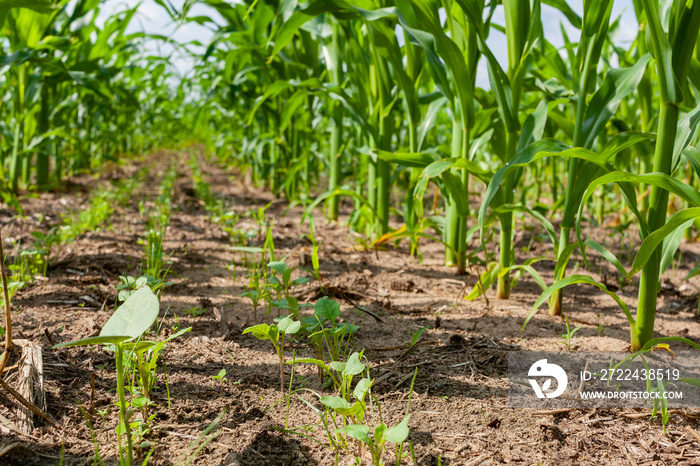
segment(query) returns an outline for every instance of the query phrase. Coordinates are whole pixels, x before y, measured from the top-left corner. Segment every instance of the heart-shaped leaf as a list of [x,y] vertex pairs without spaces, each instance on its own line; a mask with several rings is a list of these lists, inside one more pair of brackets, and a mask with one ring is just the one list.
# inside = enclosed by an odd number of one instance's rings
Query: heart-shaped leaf
[[107,322],[100,333],[101,337],[112,336],[127,336],[131,338],[137,338],[147,331],[156,320],[159,314],[160,306],[158,299],[149,287],[143,287],[131,294],[127,300],[118,308]]

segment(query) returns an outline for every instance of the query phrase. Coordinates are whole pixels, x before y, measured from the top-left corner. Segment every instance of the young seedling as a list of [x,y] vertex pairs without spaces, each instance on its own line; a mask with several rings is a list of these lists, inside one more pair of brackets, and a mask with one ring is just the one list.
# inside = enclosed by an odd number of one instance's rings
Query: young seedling
[[414,346],[420,341],[422,334],[429,327],[421,327],[421,328],[413,332],[411,341],[408,345],[409,347],[413,347]]
[[256,338],[262,340],[269,340],[275,349],[280,363],[280,389],[284,393],[284,352],[283,354],[285,336],[295,334],[300,330],[301,326],[300,322],[292,320],[290,317],[285,317],[276,324],[269,325],[267,324],[261,324],[247,328],[243,332],[243,334],[251,333]]
[[241,297],[246,297],[250,299],[251,299],[254,309],[254,322],[257,322],[257,313],[260,300],[260,294],[257,290],[253,289],[252,289],[242,294],[241,293]]
[[[124,383],[126,378],[124,367],[125,357],[125,352],[150,347],[156,343],[145,341],[138,341],[143,334],[151,327],[158,317],[160,307],[159,300],[148,287],[142,287],[129,296],[125,302],[118,308],[107,322],[98,336],[55,345],[54,348],[99,345],[111,345],[115,350],[115,357],[117,376],[117,393],[119,408],[119,422],[116,430],[120,446],[119,451],[121,464],[128,466],[133,464],[133,447],[130,417],[134,413],[127,410],[127,403]],[[126,438],[126,449],[121,448],[121,438],[123,434]]]
[[213,379],[218,381],[220,385],[220,392],[222,395],[223,391],[224,385],[228,383],[228,379],[225,377],[227,372],[225,371],[227,370],[222,368],[217,375],[212,376]]
[[661,419],[664,434],[667,432],[666,427],[669,420],[668,401],[665,395],[666,387],[669,385],[676,386],[671,382],[664,383],[661,379],[657,379],[657,386],[649,389],[650,396],[652,392],[656,392],[656,396],[653,397],[653,407],[650,422],[650,426],[658,415],[659,411],[661,414]]
[[385,447],[386,443],[402,444],[408,438],[409,432],[408,422],[409,420],[409,415],[407,415],[400,423],[393,427],[389,427],[383,422],[374,428],[373,433],[370,426],[359,424],[352,424],[336,430],[336,432],[349,436],[358,440],[363,444],[367,445],[372,456],[372,465],[377,466],[382,466],[381,457]]
[[571,340],[576,332],[582,328],[581,326],[578,326],[572,330],[570,330],[569,322],[568,317],[565,317],[565,321],[567,333],[566,334],[562,334],[561,337],[565,340],[567,347],[567,349],[570,353],[571,349]]
[[280,278],[274,277],[270,277],[269,283],[278,289],[278,297],[281,291],[286,299],[289,299],[290,293],[296,286],[308,283],[310,281],[308,277],[299,277],[293,280],[291,278],[292,272],[297,268],[295,267],[289,268],[285,262],[279,261],[275,261],[267,264],[268,267],[278,273]]
[[[341,314],[339,303],[327,297],[322,297],[314,306],[314,315],[301,319],[303,327],[309,338],[318,358],[323,359],[324,352],[326,350],[331,361],[339,361],[344,348],[346,352],[352,337],[359,330],[358,326],[346,323],[338,322]],[[324,326],[327,322],[331,327]]]
[[206,312],[206,309],[201,308],[197,306],[188,309],[183,312],[193,317],[198,317],[202,315]]
[[58,255],[60,246],[62,242],[62,238],[60,232],[57,227],[53,227],[46,233],[38,231],[32,232],[32,235],[35,239],[32,252],[40,256],[41,256],[41,272],[42,276],[46,276],[48,267],[51,259],[53,246],[56,246],[56,255]]

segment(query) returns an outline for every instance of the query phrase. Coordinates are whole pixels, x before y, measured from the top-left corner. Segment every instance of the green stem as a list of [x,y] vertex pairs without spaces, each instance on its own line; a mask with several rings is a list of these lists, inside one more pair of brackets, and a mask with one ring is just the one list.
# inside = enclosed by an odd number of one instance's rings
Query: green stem
[[[342,134],[342,121],[343,117],[342,106],[336,101],[330,102],[333,125],[331,135],[329,159],[330,166],[329,187],[329,192],[339,187],[341,175],[341,155],[340,151]],[[333,59],[329,64],[330,70],[331,83],[337,86],[341,84],[342,63],[340,59],[339,32],[339,26],[334,23],[333,26],[332,41],[330,45],[332,49],[330,54]],[[337,220],[339,208],[340,196],[333,196],[327,201],[328,214],[328,218],[333,221]]]
[[[500,225],[501,228],[499,240],[499,264],[502,269],[508,268],[512,266],[514,261],[513,236],[513,212],[508,212],[499,215]],[[512,204],[514,196],[515,172],[511,170],[504,178],[504,184],[503,188],[504,196],[504,204]],[[507,299],[510,294],[510,273],[508,272],[498,278],[497,287],[497,295],[499,299]],[[506,135],[506,160],[512,160],[515,154],[517,141],[517,135],[509,131]]]
[[[636,319],[636,325],[631,327],[632,350],[640,350],[653,336],[653,332],[656,309],[661,258],[661,245],[659,245],[641,271]],[[677,129],[679,110],[675,104],[665,102],[661,107],[653,171],[670,175],[672,160],[672,156]],[[651,190],[649,205],[648,224],[650,233],[665,225],[668,205],[668,191],[654,186]]]
[[120,422],[120,426],[123,426],[125,433],[127,445],[126,459],[125,462],[126,466],[131,466],[133,462],[133,447],[131,434],[128,417],[124,383],[124,377],[125,377],[123,364],[124,350],[122,345],[117,345],[116,361],[117,379],[117,393],[120,410],[119,418]]

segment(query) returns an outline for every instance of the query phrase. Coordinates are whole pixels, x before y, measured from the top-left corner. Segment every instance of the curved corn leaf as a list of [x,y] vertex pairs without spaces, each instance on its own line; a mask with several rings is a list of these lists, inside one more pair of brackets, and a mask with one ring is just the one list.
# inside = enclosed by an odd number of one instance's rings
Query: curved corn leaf
[[656,249],[664,240],[672,235],[680,229],[681,234],[692,222],[696,218],[700,217],[700,207],[691,207],[677,212],[670,217],[664,226],[646,236],[643,241],[637,253],[633,262],[632,268],[627,277],[631,277],[640,271],[648,261]]
[[554,291],[558,290],[573,284],[588,284],[597,287],[613,298],[620,307],[629,321],[630,325],[634,325],[635,321],[630,312],[626,303],[619,298],[616,293],[607,289],[605,285],[597,282],[589,276],[585,275],[573,275],[557,281],[545,290],[534,304],[532,309],[526,318],[521,328],[521,332],[540,306],[546,302]]
[[627,277],[627,271],[618,258],[611,252],[603,246],[593,240],[588,239],[583,243],[590,247],[599,253],[612,264],[618,271],[622,276]]
[[558,249],[558,240],[553,226],[549,220],[540,213],[525,206],[504,204],[494,209],[494,213],[517,212],[521,212],[529,214],[537,219],[545,230],[553,244],[553,248],[556,252]]
[[593,96],[587,106],[582,129],[582,133],[585,138],[583,146],[588,148],[592,147],[596,139],[608,121],[615,113],[622,99],[633,91],[638,85],[644,74],[650,55],[646,54],[642,57],[630,68],[610,70],[601,86]]
[[[651,185],[668,191],[678,196],[687,202],[692,206],[700,206],[700,193],[690,186],[667,175],[662,173],[652,173],[639,175],[623,171],[613,171],[598,178],[589,185],[585,193],[579,206],[576,227],[578,242],[582,243],[581,238],[580,225],[582,217],[582,211],[588,200],[596,189],[603,184],[616,183],[624,188],[630,189],[630,183]],[[636,204],[636,197],[627,195],[625,197],[627,204],[640,222],[640,228],[644,238],[650,233],[645,217],[638,211]],[[585,252],[583,252],[585,261]]]

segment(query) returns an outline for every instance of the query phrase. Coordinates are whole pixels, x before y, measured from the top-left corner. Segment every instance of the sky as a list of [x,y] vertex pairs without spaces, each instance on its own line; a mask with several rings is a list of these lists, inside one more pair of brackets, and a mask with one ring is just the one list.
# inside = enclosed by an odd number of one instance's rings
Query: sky
[[[195,40],[205,44],[209,42],[213,34],[211,30],[194,22],[178,26],[172,23],[167,13],[153,0],[107,0],[102,7],[101,19],[105,18],[112,14],[140,4],[137,15],[131,23],[128,32],[144,32],[169,36],[183,44]],[[615,43],[627,47],[635,39],[638,27],[631,0],[615,0],[613,8],[612,19],[620,17],[620,31],[614,39]],[[563,15],[553,8],[542,4],[542,20],[545,37],[555,46],[564,45],[560,27],[562,23],[571,41],[576,41],[578,37],[577,30],[569,24]],[[497,31],[493,31],[487,42],[497,59],[503,64],[507,63],[507,54],[505,36]],[[192,67],[193,59],[189,57],[176,56],[171,60],[180,74],[188,74]],[[489,88],[488,76],[485,61],[481,59],[477,72],[477,87]],[[191,15],[206,15],[217,19],[216,10],[198,3],[191,10]],[[504,21],[503,9],[499,6],[493,18],[494,22],[503,25]],[[568,2],[574,11],[582,15],[582,0],[574,0]],[[180,10],[185,0],[170,0]],[[170,53],[172,47],[166,46],[159,51],[163,53]]]

